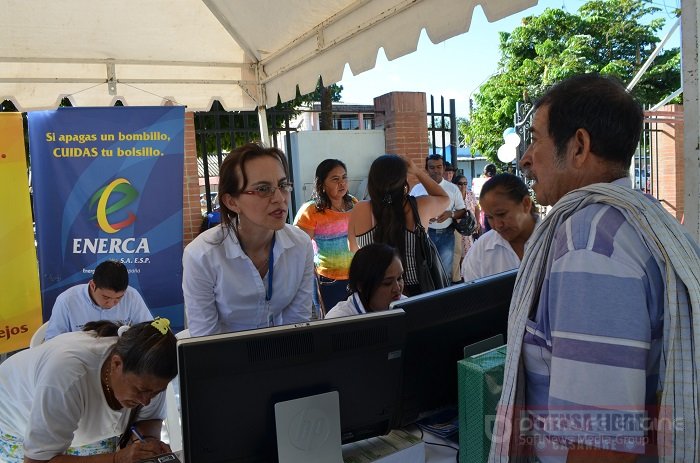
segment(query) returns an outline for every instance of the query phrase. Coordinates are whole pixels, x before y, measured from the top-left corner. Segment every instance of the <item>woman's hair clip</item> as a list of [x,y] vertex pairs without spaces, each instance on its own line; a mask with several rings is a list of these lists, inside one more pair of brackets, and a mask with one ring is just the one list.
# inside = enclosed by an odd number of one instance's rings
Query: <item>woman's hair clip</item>
[[392,204],[393,202],[393,200],[390,192],[387,192],[384,196],[382,203],[383,205],[388,206]]
[[123,337],[121,336],[131,327],[128,325],[123,325],[119,326],[117,333],[119,337]]
[[167,334],[170,325],[170,321],[166,318],[156,317],[150,325],[157,329],[160,333],[164,335]]

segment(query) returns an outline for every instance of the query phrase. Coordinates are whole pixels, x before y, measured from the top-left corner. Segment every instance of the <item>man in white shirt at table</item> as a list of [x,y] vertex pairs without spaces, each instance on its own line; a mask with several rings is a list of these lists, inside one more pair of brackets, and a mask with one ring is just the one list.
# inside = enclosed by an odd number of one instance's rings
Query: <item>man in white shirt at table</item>
[[124,264],[116,261],[108,260],[98,265],[95,269],[92,279],[86,284],[82,284],[71,287],[59,295],[54,304],[45,335],[45,341],[65,332],[82,331],[84,325],[89,321],[108,320],[118,322],[125,325],[130,325],[154,319],[137,290],[128,286],[128,272]]

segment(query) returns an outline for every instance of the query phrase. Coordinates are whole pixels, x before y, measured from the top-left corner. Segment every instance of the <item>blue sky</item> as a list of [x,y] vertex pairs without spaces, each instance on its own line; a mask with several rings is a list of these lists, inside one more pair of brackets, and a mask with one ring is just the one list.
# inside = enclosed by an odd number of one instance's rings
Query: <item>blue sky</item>
[[[435,96],[437,105],[441,94],[446,99],[455,98],[457,116],[467,117],[469,95],[477,91],[480,84],[496,71],[499,57],[499,31],[511,31],[518,26],[523,17],[542,13],[547,8],[562,8],[573,14],[586,2],[582,0],[540,0],[536,6],[502,20],[489,23],[478,5],[474,10],[470,30],[466,33],[434,45],[423,30],[416,52],[388,62],[381,48],[378,54],[376,68],[353,77],[347,65],[342,80],[339,84],[343,85],[342,101],[346,103],[372,104],[374,97],[393,91],[421,91]],[[665,29],[658,34],[661,40],[675,20],[668,15],[680,4],[680,0],[651,0],[652,5],[662,8],[659,16],[666,18]],[[678,29],[669,44],[678,47],[680,34]]]

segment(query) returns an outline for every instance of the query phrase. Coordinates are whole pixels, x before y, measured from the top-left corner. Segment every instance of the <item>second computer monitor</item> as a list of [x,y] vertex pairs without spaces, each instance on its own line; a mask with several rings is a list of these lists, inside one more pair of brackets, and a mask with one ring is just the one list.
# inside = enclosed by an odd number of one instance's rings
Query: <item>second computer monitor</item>
[[457,403],[457,361],[462,359],[464,347],[499,334],[506,336],[508,312],[517,270],[513,270],[402,300],[394,302],[391,307],[403,309],[406,313],[407,329],[404,359],[401,412],[399,422],[404,425],[414,422],[423,415],[441,407]]

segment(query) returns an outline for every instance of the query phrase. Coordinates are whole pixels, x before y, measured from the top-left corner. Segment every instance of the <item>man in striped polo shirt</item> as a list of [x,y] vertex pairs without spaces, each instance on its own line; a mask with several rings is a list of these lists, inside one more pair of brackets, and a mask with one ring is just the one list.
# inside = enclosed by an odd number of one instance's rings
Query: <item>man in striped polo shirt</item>
[[[682,267],[699,268],[700,248],[656,200],[631,189],[629,169],[642,130],[643,110],[617,80],[593,74],[572,77],[554,86],[536,103],[531,144],[520,162],[540,204],[554,206],[535,233],[523,259],[513,296],[509,326],[508,355],[499,412],[505,414],[504,422],[516,423],[506,445],[493,443],[490,461],[506,461],[514,456],[535,455],[540,462],[607,461],[655,461],[660,456],[673,456],[679,461],[698,461],[693,436],[697,435],[692,410],[697,417],[697,384],[683,385],[668,372],[696,378],[698,361],[694,345],[699,327],[693,329],[691,312],[696,313],[698,277]],[[506,436],[509,430],[496,424],[493,434]],[[671,354],[669,345],[681,347],[682,355]],[[651,429],[664,420],[665,432]],[[518,368],[522,366],[524,382],[518,382]],[[668,330],[678,319],[678,334]]]

